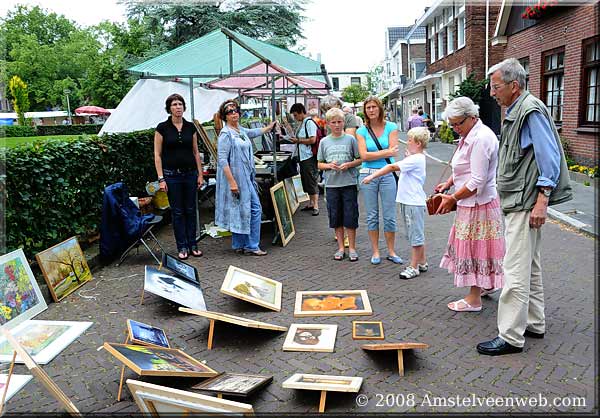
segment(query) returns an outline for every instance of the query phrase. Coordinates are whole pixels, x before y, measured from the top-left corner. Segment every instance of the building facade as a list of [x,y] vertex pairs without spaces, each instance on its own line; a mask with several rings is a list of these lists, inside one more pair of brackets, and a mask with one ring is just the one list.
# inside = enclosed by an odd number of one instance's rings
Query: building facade
[[341,97],[342,91],[347,87],[351,85],[362,85],[366,87],[368,83],[367,76],[368,73],[364,72],[328,72],[332,85],[331,93],[337,96],[337,97]]

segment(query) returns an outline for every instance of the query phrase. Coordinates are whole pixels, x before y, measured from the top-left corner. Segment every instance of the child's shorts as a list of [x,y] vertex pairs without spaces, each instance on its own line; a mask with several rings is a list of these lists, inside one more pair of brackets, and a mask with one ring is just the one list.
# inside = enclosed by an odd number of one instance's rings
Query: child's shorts
[[335,187],[326,187],[327,206],[330,228],[344,227],[352,229],[357,229],[359,216],[358,203],[358,192],[356,184],[351,186]]
[[400,203],[400,213],[401,217],[404,221],[406,236],[411,246],[423,246],[425,241],[424,234],[424,222],[426,207],[424,206],[408,205]]

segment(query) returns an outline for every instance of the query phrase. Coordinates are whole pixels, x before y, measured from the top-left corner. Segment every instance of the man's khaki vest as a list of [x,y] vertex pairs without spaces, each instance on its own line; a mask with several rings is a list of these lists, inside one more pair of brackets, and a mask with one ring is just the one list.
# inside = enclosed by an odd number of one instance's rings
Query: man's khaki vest
[[549,199],[549,205],[561,203],[572,199],[571,189],[567,165],[559,135],[547,108],[539,99],[532,95],[528,91],[524,91],[511,111],[506,117],[503,122],[499,147],[499,156],[497,174],[497,188],[502,208],[505,213],[531,210],[535,204],[540,190],[536,186],[540,174],[535,158],[533,145],[523,150],[520,145],[520,134],[523,123],[527,115],[533,111],[538,111],[549,121],[558,147],[560,151],[560,174],[558,182]]

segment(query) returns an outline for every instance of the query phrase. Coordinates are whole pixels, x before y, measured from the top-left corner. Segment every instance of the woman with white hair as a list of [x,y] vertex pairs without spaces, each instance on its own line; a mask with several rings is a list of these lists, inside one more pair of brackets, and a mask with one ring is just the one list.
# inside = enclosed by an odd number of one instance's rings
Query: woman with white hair
[[[503,287],[504,282],[503,261],[505,246],[503,231],[503,218],[496,187],[496,170],[498,162],[498,140],[493,131],[481,122],[477,106],[468,97],[458,97],[450,102],[443,114],[449,124],[460,136],[458,147],[451,161],[452,173],[448,179],[435,187],[435,193],[441,193],[442,199],[437,214],[447,214],[456,204],[456,216],[450,232],[446,251],[439,266],[454,274],[454,284],[458,287],[470,287],[470,294],[459,300],[448,304],[449,309],[459,312],[476,312],[482,309],[481,297]],[[442,194],[453,186],[455,191],[451,194]]]

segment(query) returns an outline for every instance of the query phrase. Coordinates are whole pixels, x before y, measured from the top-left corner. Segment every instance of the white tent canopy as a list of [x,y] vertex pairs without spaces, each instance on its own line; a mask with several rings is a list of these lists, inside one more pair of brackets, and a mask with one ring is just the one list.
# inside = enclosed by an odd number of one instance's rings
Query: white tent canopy
[[[99,134],[110,133],[129,132],[146,129],[154,128],[161,122],[167,119],[168,115],[165,110],[165,100],[170,94],[177,93],[181,95],[186,102],[186,110],[183,115],[186,120],[191,121],[191,105],[189,85],[189,81],[177,81],[154,79],[140,79],[125,96],[104,124]],[[237,97],[237,94],[220,90],[209,90],[199,87],[194,87],[194,118],[202,123],[211,120],[223,101]]]

